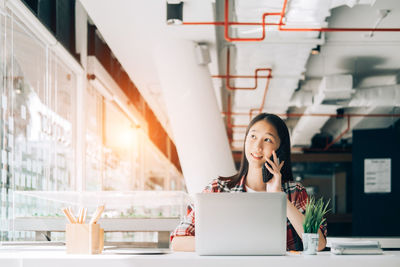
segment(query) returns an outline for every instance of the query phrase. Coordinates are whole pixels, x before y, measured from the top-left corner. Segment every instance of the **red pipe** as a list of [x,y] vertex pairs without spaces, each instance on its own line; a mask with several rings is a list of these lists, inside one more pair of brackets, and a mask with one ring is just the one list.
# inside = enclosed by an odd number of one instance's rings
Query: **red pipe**
[[[228,105],[227,110],[229,111],[221,114],[223,114],[227,115],[227,119],[228,135],[231,135],[232,128],[247,128],[247,125],[235,125],[231,123],[231,120],[233,112],[231,112],[231,105],[232,107],[231,100],[231,94],[228,94]],[[265,102],[266,96],[268,91],[270,79],[268,79],[264,92],[263,97],[262,103],[259,109],[250,109],[250,119],[252,118],[253,114],[254,111],[258,111],[258,113],[261,113],[263,109]],[[232,141],[233,140],[230,140],[230,144]],[[236,89],[240,89],[242,88],[238,88]]]
[[[225,25],[225,21],[220,21],[222,22],[183,22],[182,25],[189,25],[187,26],[193,25],[197,26],[198,25],[210,25],[223,26]],[[258,26],[263,25],[263,23],[255,22],[228,22],[228,25],[241,25],[254,26]],[[265,25],[280,25],[277,23],[265,23]]]
[[[293,117],[314,116],[320,116],[327,117],[325,116],[334,117],[338,117],[344,118],[342,117],[347,117],[347,128],[330,143],[325,146],[325,148],[321,149],[308,149],[306,150],[319,151],[326,151],[334,144],[344,136],[350,129],[350,118],[353,117],[400,117],[400,114],[350,114],[352,113],[341,115],[335,114],[331,114],[317,113],[311,114],[291,113],[288,113],[284,114],[275,114],[281,117]],[[239,115],[246,116],[250,114],[248,113],[237,113],[231,112],[230,111],[229,116],[235,115]],[[244,140],[235,140],[231,139],[230,144],[234,142],[244,142]],[[252,117],[252,111],[257,109],[251,109],[250,113]],[[226,115],[229,113],[225,112],[222,112],[222,114]]]
[[[261,71],[268,71],[268,76],[262,76],[268,79],[266,85],[264,92],[263,97],[262,103],[259,109],[250,109],[250,119],[254,111],[258,111],[258,113],[261,113],[264,106],[267,93],[269,86],[271,76],[272,69],[268,68],[259,68],[255,70],[255,76],[245,75],[237,75],[235,76],[230,74],[230,50],[228,46],[227,53],[227,66],[226,64],[227,74],[225,75],[215,75],[211,77],[218,78],[226,78],[226,85],[227,89],[231,91],[240,90],[255,90],[258,86],[258,78],[262,77],[257,75]],[[231,108],[232,105],[231,100],[231,94],[228,94],[228,108],[227,106],[228,112],[225,114],[228,114],[227,119],[227,128],[229,142],[230,144],[233,142],[232,137],[232,128],[246,128],[248,125],[235,125],[232,123]],[[230,78],[255,78],[255,87],[234,87],[230,86]]]
[[263,13],[262,20],[262,36],[259,38],[231,38],[229,35],[229,0],[225,0],[224,19],[224,34],[225,40],[229,42],[238,41],[261,41],[265,39],[265,25],[266,27],[265,18],[268,16],[279,16],[282,14],[280,13]]
[[[265,26],[270,25],[277,25],[279,31],[287,31],[308,32],[312,31],[323,32],[363,32],[399,32],[400,28],[281,28],[286,25],[283,22],[283,17],[284,17],[287,4],[287,0],[285,0],[281,13],[263,13],[261,23],[253,22],[229,22],[229,0],[225,0],[224,22],[183,22],[183,25],[209,25],[224,26],[224,36],[227,42],[241,41],[245,42],[256,41],[261,41],[265,39]],[[262,25],[262,36],[258,38],[231,38],[229,35],[229,25],[240,25],[255,26]],[[279,23],[266,23],[265,20],[267,16],[280,16],[280,20]]]
[[[290,151],[299,151],[306,152],[304,151],[311,152],[319,152],[324,151],[323,149],[319,148],[310,148],[298,147],[294,147],[290,149],[292,150]],[[351,152],[351,149],[347,148],[330,148],[329,151],[332,152]]]
[[[362,114],[350,113],[342,115],[335,114],[321,113],[306,114],[298,113],[285,113],[281,114],[274,114],[281,117],[294,117],[313,116],[317,116],[322,117],[320,116],[337,117],[345,116],[356,117],[400,117],[400,114]],[[232,112],[229,114],[237,116],[248,116],[249,114],[250,113],[238,112]],[[228,112],[221,112],[221,114],[226,115],[228,115]]]
[[[261,76],[251,75],[229,75],[229,79],[230,78],[259,78],[259,79],[264,78],[272,78],[272,76],[263,76],[259,75]],[[215,78],[222,78],[226,79],[228,76],[226,75],[213,75],[210,77]]]
[[268,84],[269,82],[269,78],[273,77],[271,75],[272,69],[270,68],[257,68],[255,71],[255,75],[253,76],[248,76],[250,77],[254,77],[255,81],[255,83],[254,87],[234,87],[230,86],[230,80],[232,76],[230,74],[230,49],[231,48],[227,47],[227,66],[226,64],[227,73],[225,77],[226,81],[226,86],[228,90],[255,90],[258,86],[258,73],[261,71],[268,71],[268,76],[266,76],[268,79]]

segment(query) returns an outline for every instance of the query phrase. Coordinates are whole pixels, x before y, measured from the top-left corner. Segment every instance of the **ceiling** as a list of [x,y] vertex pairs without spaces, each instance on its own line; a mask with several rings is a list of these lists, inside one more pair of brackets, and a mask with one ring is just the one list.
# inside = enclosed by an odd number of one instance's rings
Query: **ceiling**
[[[211,25],[166,25],[166,0],[147,1],[105,0],[79,0],[111,49],[169,134],[173,138],[153,57],[153,49],[157,43],[172,39],[184,39],[208,45],[211,57],[209,68],[211,75],[225,75],[227,71],[227,54],[229,49],[230,75],[254,75],[256,68],[271,69],[271,79],[266,78],[268,71],[259,71],[258,86],[253,90],[227,90],[225,78],[212,78],[222,117],[228,118],[228,95],[231,99],[232,125],[246,125],[250,121],[249,110],[278,113],[285,119],[291,132],[292,144],[298,151],[310,147],[313,139],[317,134],[339,142],[343,139],[351,143],[351,129],[388,127],[400,117],[373,117],[372,114],[400,114],[400,32],[354,31],[347,32],[291,31],[280,31],[277,26],[266,26],[266,37],[263,41],[243,42],[227,42],[224,38],[224,27]],[[290,0],[287,4],[284,20],[285,28],[400,28],[400,0]],[[285,0],[229,0],[229,20],[239,22],[261,22],[264,12],[281,12]],[[183,6],[183,22],[211,22],[224,20],[224,0],[185,0]],[[230,37],[245,38],[259,38],[262,33],[262,25],[245,26],[230,26]],[[243,127],[232,127],[231,148],[240,151],[245,133]],[[254,87],[254,78],[231,78],[230,87]],[[365,114],[362,116],[352,116],[339,119],[332,117],[338,110],[347,114]],[[267,23],[278,23],[280,16],[267,16]],[[311,54],[312,49],[319,47],[319,54]],[[295,115],[286,117],[287,112]]]

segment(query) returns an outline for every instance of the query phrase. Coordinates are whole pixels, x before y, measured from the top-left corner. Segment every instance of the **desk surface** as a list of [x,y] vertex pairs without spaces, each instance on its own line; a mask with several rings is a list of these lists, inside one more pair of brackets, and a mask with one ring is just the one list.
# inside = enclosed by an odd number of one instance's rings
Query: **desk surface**
[[400,267],[400,251],[385,251],[384,255],[334,255],[329,252],[321,252],[314,256],[309,256],[289,253],[285,256],[199,256],[195,253],[185,252],[174,253],[158,255],[117,255],[113,254],[91,255],[67,255],[63,249],[40,249],[27,251],[3,249],[0,246],[0,266],[17,267],[35,267],[39,266],[44,267],[73,267],[82,266],[89,267],[93,266],[97,267],[110,266],[114,267],[123,266],[169,266],[173,267],[222,266],[272,266],[309,267],[313,266],[318,267],[338,266],[343,267],[349,266],[375,267],[379,266],[392,267]]

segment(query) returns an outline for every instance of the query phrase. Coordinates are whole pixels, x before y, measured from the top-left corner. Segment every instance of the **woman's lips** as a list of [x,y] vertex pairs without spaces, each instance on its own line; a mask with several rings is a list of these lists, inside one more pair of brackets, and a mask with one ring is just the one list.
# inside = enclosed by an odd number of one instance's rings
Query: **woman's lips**
[[257,156],[252,153],[251,154],[251,155],[254,159],[259,160],[260,160],[264,157],[261,155]]

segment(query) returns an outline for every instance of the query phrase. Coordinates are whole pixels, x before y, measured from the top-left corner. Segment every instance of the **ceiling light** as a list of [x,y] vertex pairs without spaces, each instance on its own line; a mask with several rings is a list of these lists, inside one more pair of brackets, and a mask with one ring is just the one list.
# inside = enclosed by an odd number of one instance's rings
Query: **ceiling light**
[[178,25],[182,24],[183,10],[183,3],[182,1],[178,1],[168,0],[167,3],[167,24],[170,25]]
[[311,54],[314,55],[319,55],[320,53],[321,46],[319,45],[316,46],[316,47],[311,50]]

